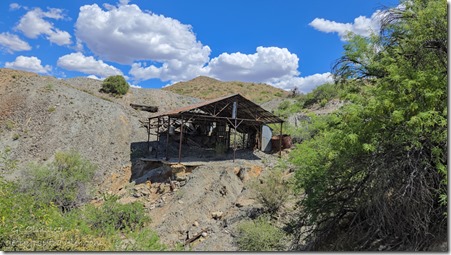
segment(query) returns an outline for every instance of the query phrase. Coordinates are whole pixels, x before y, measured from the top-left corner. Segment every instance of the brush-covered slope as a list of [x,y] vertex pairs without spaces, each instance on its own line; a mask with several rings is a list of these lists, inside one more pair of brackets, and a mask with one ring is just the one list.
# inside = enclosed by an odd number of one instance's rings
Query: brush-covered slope
[[208,77],[200,76],[187,82],[180,82],[164,88],[163,90],[171,91],[178,94],[203,99],[212,99],[232,94],[238,93],[251,100],[257,103],[263,103],[279,98],[285,98],[289,93],[283,90],[266,84],[235,81],[225,82]]

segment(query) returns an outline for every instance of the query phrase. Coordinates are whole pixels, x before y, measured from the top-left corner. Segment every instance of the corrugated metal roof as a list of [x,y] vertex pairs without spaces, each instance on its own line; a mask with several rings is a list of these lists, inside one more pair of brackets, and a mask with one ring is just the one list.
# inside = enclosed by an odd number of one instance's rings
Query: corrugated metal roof
[[167,116],[174,117],[180,117],[185,114],[185,115],[189,114],[203,116],[207,116],[211,118],[232,118],[233,103],[237,101],[237,119],[247,121],[257,122],[266,124],[271,123],[279,123],[284,121],[272,113],[267,111],[257,104],[247,99],[239,94],[235,94],[202,102],[179,108],[166,112],[152,118]]

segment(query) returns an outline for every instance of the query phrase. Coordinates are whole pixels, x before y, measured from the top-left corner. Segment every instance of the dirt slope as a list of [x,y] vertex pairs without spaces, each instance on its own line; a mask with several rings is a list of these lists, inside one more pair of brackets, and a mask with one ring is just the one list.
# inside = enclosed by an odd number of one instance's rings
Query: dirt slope
[[171,91],[183,95],[204,99],[212,99],[232,94],[239,93],[245,97],[255,102],[260,103],[267,102],[276,98],[284,98],[290,93],[266,84],[235,81],[225,82],[208,77],[200,76],[187,82],[180,82],[164,88],[162,90]]
[[[189,171],[185,180],[178,180],[177,189],[171,190],[168,182],[131,182],[131,158],[138,158],[133,150],[134,144],[143,144],[147,139],[146,129],[140,127],[139,121],[156,114],[136,110],[130,107],[130,103],[159,106],[160,112],[200,101],[198,99],[175,94],[169,91],[159,90],[133,89],[121,99],[98,92],[101,86],[101,81],[84,78],[62,80],[51,77],[7,69],[0,69],[0,153],[10,146],[12,159],[18,162],[18,169],[7,176],[9,178],[21,178],[19,170],[26,167],[31,161],[42,163],[51,160],[56,151],[75,150],[98,166],[96,179],[102,192],[109,192],[119,195],[123,204],[139,200],[143,202],[152,219],[151,227],[157,231],[162,241],[170,246],[185,241],[204,231],[206,235],[192,242],[188,247],[197,251],[233,251],[238,249],[235,243],[236,226],[239,222],[252,216],[259,207],[248,187],[248,178],[256,178],[268,171],[277,159],[277,155],[268,155],[260,152],[254,153],[250,151],[238,158],[234,164],[230,157],[222,158],[216,162],[210,162],[208,155],[204,155],[205,164]],[[101,202],[101,195],[93,203]],[[215,218],[214,213],[221,214]]]
[[[105,188],[117,187],[125,180],[130,177],[130,156],[132,143],[146,141],[147,137],[145,129],[141,128],[139,120],[146,119],[151,113],[138,111],[130,107],[129,103],[156,105],[163,111],[174,107],[186,105],[198,100],[177,95],[170,92],[159,90],[132,89],[124,98],[117,98],[98,92],[102,83],[96,80],[84,78],[70,79],[66,81],[47,76],[41,76],[31,73],[0,68],[0,152],[9,146],[12,150],[11,158],[18,161],[18,169],[26,167],[28,163],[33,161],[40,162],[47,161],[58,151],[76,150],[83,156],[98,165],[97,181],[105,184]],[[17,177],[19,171],[15,171],[10,177]]]

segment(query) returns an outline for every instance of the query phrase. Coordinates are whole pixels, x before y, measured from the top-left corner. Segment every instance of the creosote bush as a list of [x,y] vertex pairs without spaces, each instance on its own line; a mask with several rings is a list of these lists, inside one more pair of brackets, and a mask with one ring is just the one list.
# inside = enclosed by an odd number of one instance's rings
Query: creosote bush
[[100,91],[102,92],[115,94],[116,95],[125,95],[128,91],[130,86],[129,85],[126,81],[124,77],[120,75],[115,75],[117,76],[111,76],[107,78],[103,81],[102,87]]
[[280,229],[270,224],[269,217],[261,216],[253,221],[244,221],[238,225],[238,231],[237,242],[239,247],[241,251],[280,251],[284,249],[283,241],[285,237],[284,232]]
[[251,184],[251,188],[256,192],[256,198],[263,206],[264,211],[270,214],[276,214],[281,208],[288,199],[290,195],[291,187],[288,182],[284,180],[282,170],[275,168],[269,172],[266,176],[261,179],[261,182],[255,181]]
[[52,203],[65,212],[70,210],[84,203],[90,199],[91,193],[91,182],[94,176],[96,166],[91,163],[87,160],[82,158],[77,152],[56,152],[54,161],[46,165],[33,164],[23,171],[23,176],[20,180],[21,190],[35,197],[36,200],[45,203]]

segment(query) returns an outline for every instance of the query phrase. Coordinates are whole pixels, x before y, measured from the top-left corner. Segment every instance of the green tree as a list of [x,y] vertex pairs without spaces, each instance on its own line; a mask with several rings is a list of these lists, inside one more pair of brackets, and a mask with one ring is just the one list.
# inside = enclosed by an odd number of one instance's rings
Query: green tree
[[[298,248],[317,250],[425,250],[435,241],[446,240],[447,182],[447,8],[445,0],[410,0],[401,2],[403,7],[387,10],[383,15],[381,35],[368,38],[352,36],[334,70],[337,80],[348,93],[345,99],[351,102],[327,118],[327,126],[317,132],[313,138],[298,146],[291,156],[291,161],[297,166],[296,177],[297,188],[305,191],[305,196],[300,202],[302,212],[292,226]],[[300,246],[300,241],[305,241],[305,245]]]
[[129,85],[126,81],[122,75],[114,75],[116,76],[111,76],[105,79],[102,84],[101,92],[110,93],[118,95],[125,95],[128,91],[130,86]]

